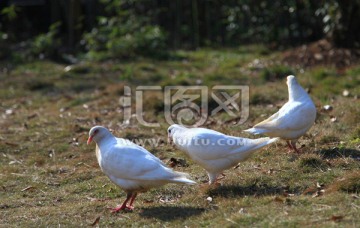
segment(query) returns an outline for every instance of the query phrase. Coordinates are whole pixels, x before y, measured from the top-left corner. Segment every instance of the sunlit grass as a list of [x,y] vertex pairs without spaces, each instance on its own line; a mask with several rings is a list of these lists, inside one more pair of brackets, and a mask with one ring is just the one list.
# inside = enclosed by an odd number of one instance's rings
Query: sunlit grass
[[[152,92],[146,95],[144,100],[145,120],[160,123],[159,129],[140,126],[134,116],[130,121],[130,126],[122,128],[123,115],[119,99],[124,91],[124,85],[129,85],[133,90],[139,85],[238,85],[250,85],[250,115],[248,121],[240,126],[231,124],[231,118],[225,113],[219,113],[206,127],[236,136],[253,137],[241,131],[274,113],[288,99],[284,75],[267,82],[261,75],[274,61],[264,47],[251,46],[234,49],[219,50],[179,51],[174,54],[178,57],[168,61],[140,59],[133,62],[107,61],[99,63],[87,62],[76,65],[67,71],[64,65],[48,62],[36,62],[17,66],[9,75],[1,76],[0,93],[0,226],[89,226],[100,216],[99,226],[197,227],[202,226],[220,227],[309,226],[321,227],[336,226],[355,227],[359,222],[359,167],[360,125],[358,100],[360,84],[357,66],[340,75],[335,70],[320,68],[306,70],[302,73],[295,71],[300,83],[309,90],[318,110],[318,117],[314,126],[299,142],[303,154],[297,155],[289,152],[283,141],[258,151],[248,160],[239,164],[236,168],[225,171],[226,176],[219,188],[207,188],[199,185],[195,186],[168,185],[139,195],[134,213],[111,214],[107,209],[121,203],[125,196],[124,192],[108,180],[97,165],[94,145],[86,146],[88,129],[95,125],[103,125],[114,130],[115,135],[131,139],[144,138],[156,138],[162,140],[158,147],[144,145],[147,149],[167,163],[171,157],[185,159],[189,167],[175,167],[176,170],[189,173],[193,179],[200,183],[208,181],[205,171],[193,162],[181,152],[166,143],[166,130],[168,126],[163,115],[162,92]],[[270,61],[269,66],[249,66],[255,58],[263,62]],[[278,73],[287,72],[288,66],[274,70]],[[334,108],[330,111],[321,109],[325,105],[330,105]],[[318,185],[325,191],[317,195]],[[344,89],[349,91],[348,96],[343,96]],[[135,100],[133,95],[133,110],[135,110]],[[338,221],[332,216],[342,216]]]

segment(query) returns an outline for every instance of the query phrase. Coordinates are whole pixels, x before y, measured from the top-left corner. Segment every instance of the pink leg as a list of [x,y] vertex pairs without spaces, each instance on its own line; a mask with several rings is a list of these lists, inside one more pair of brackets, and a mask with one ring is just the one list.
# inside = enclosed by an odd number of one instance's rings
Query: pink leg
[[289,142],[291,141],[286,141],[288,146],[290,150],[293,150],[293,147],[291,143]]
[[126,200],[125,200],[121,206],[117,206],[116,208],[108,208],[110,209],[112,213],[118,212],[122,210],[127,209],[132,210],[132,208],[127,206],[128,205],[126,205],[128,201],[132,198],[133,194],[132,193],[128,193],[127,196]]
[[210,185],[217,186],[221,184],[217,182],[222,179],[226,176],[224,173],[221,173],[222,176],[220,178],[218,173],[208,173],[209,180],[208,185]]
[[291,153],[294,149],[291,143],[291,141],[286,141],[287,144],[289,149],[288,152],[289,153]]
[[136,196],[137,198],[137,193],[134,193],[131,198],[130,203],[128,207],[132,209],[134,208],[133,205],[133,201],[134,203]]
[[295,151],[295,152],[299,154],[300,152],[296,147],[296,142],[292,141],[291,142],[292,147]]
[[217,181],[219,181],[225,178],[227,176],[223,173],[222,172],[220,177],[218,176],[212,184],[209,182],[210,185],[217,187],[222,185]]

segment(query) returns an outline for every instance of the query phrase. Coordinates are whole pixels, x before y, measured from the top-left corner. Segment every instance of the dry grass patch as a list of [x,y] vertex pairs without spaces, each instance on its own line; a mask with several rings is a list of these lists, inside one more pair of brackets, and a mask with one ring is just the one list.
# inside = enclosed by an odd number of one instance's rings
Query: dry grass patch
[[360,176],[358,170],[356,171],[350,172],[343,176],[338,178],[328,187],[328,191],[330,192],[337,191],[342,191],[348,193],[352,193],[359,194],[360,192]]
[[[114,130],[115,136],[133,139],[160,139],[157,146],[146,144],[145,148],[167,163],[172,158],[186,161],[186,166],[174,166],[175,170],[190,173],[191,177],[200,184],[208,180],[206,172],[178,150],[166,143],[166,130],[168,126],[162,114],[162,92],[149,94],[145,98],[145,120],[161,123],[159,128],[142,127],[133,116],[127,128],[122,125],[123,113],[119,99],[124,93],[124,85],[128,85],[134,90],[139,85],[173,85],[198,83],[209,86],[223,84],[249,84],[251,96],[249,121],[242,125],[234,125],[230,117],[224,112],[210,118],[206,127],[232,135],[246,137],[255,137],[241,132],[247,127],[266,118],[280,108],[287,100],[286,83],[281,79],[270,83],[260,80],[262,69],[252,69],[247,65],[255,58],[268,58],[246,49],[246,51],[216,50],[202,50],[194,52],[181,52],[183,59],[168,61],[158,61],[143,59],[133,62],[120,62],[86,63],[75,66],[67,73],[64,65],[46,62],[35,62],[17,67],[6,76],[1,75],[0,96],[0,227],[88,226],[96,221],[100,227],[148,226],[153,227],[209,227],[296,227],[300,226],[323,227],[353,227],[360,222],[358,218],[358,207],[359,183],[358,172],[360,165],[358,108],[355,104],[360,91],[356,71],[349,71],[345,78],[319,71],[315,77],[312,70],[306,70],[304,74],[297,74],[301,84],[309,88],[317,106],[319,113],[316,123],[306,135],[300,139],[299,144],[304,146],[300,155],[289,153],[284,141],[259,150],[249,159],[226,171],[220,187],[207,189],[200,186],[191,186],[168,185],[139,195],[134,213],[111,214],[107,209],[121,203],[126,194],[106,178],[97,165],[94,145],[86,146],[88,130],[95,125],[103,125]],[[328,112],[320,109],[327,104],[333,105],[333,110]],[[32,85],[25,85],[24,77],[34,81]],[[133,92],[132,114],[135,109],[135,97]],[[341,95],[346,88],[351,95]],[[305,194],[308,189],[312,189],[313,193]],[[325,190],[324,194],[316,194],[321,190]],[[334,87],[329,94],[328,87]],[[338,83],[332,84],[335,79]]]

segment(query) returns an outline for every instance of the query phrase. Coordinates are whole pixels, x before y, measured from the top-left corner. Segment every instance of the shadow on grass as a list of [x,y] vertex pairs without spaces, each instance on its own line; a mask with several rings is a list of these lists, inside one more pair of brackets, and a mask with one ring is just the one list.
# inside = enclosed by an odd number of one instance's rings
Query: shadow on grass
[[344,148],[340,148],[334,147],[335,148],[327,149],[322,149],[315,152],[316,153],[320,155],[324,158],[328,158],[330,159],[332,158],[345,157],[360,158],[360,151],[355,149]]
[[140,215],[149,218],[155,218],[159,219],[163,221],[170,221],[180,219],[184,219],[189,217],[198,215],[204,212],[206,210],[203,208],[196,207],[180,206],[157,206],[159,207],[144,208],[140,213]]
[[209,189],[208,192],[211,196],[219,196],[223,197],[228,198],[239,196],[258,196],[271,195],[280,194],[284,192],[284,187],[278,186],[269,186],[265,184],[263,185],[253,185],[255,184],[247,186],[231,185],[221,186],[214,189]]

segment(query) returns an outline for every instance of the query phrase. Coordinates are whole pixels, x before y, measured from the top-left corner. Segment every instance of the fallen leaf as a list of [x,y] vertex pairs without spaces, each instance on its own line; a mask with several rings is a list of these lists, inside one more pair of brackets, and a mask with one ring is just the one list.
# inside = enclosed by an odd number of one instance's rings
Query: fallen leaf
[[313,198],[316,197],[322,196],[325,191],[324,188],[324,184],[320,184],[318,181],[316,184],[317,191],[315,193],[314,192],[312,196]]
[[287,197],[291,197],[295,195],[291,193],[289,193],[290,187],[291,186],[286,185],[288,186],[285,186],[283,187],[283,191],[282,196]]
[[58,198],[60,197],[56,198],[55,197],[54,202],[61,202],[62,200],[62,198]]
[[247,213],[245,209],[244,208],[240,208],[239,213],[242,214],[246,214]]
[[102,199],[90,197],[89,196],[85,198],[89,199],[91,202],[97,201],[100,202],[106,201],[112,199],[110,198],[104,198]]
[[317,197],[322,196],[325,191],[325,190],[322,189],[317,191],[312,195],[313,198]]
[[271,174],[275,173],[279,171],[280,171],[282,170],[278,170],[271,168],[267,171],[265,171],[263,172],[267,174]]
[[283,199],[280,197],[276,196],[274,199],[275,203],[276,202],[284,203],[284,199]]
[[21,163],[17,161],[11,161],[10,160],[9,165],[17,164],[15,163]]
[[322,109],[325,111],[330,111],[334,108],[330,105],[325,105],[325,107],[324,105]]
[[347,90],[344,90],[342,94],[343,96],[348,97],[350,94],[351,93]]
[[98,224],[100,219],[100,217],[99,215],[91,225],[90,223],[90,226],[94,226]]
[[162,203],[172,203],[176,201],[176,198],[174,198],[170,196],[160,196],[159,198],[159,202]]
[[68,65],[70,66],[66,66],[64,69],[64,72],[68,72],[72,70],[72,66]]
[[63,107],[59,109],[59,112],[64,112],[69,108],[67,107]]
[[315,59],[318,60],[322,60],[324,58],[322,54],[320,53],[315,53],[314,56]]
[[143,200],[143,203],[153,203],[155,201],[152,199],[147,199]]
[[27,119],[32,119],[38,116],[38,114],[36,113],[30,115],[29,116],[28,114]]
[[15,147],[19,146],[19,144],[11,142],[5,142],[5,144],[11,146]]
[[312,198],[315,198],[320,196],[319,192],[315,192],[312,196]]
[[169,167],[173,168],[178,164],[170,159],[169,164],[168,162]]
[[318,181],[316,184],[316,187],[322,189],[324,186],[324,184],[320,184]]
[[97,201],[97,199],[92,197],[87,197],[87,199],[89,199],[91,201]]
[[7,109],[5,112],[6,115],[10,115],[14,114],[14,110],[12,109]]
[[352,197],[355,199],[360,199],[360,197],[357,195],[353,194]]
[[0,205],[0,209],[5,209],[10,208],[10,206],[6,204],[2,204],[4,205]]
[[[229,124],[236,125],[239,121],[241,118],[240,117],[236,117],[236,118],[231,119],[224,122],[225,124]],[[232,108],[232,106],[228,107],[231,108]]]
[[330,220],[335,221],[333,222],[338,222],[342,220],[343,220],[344,216],[339,215],[341,216],[332,215],[334,216],[331,216]]
[[173,157],[171,158],[170,158],[169,162],[169,166],[172,167],[188,167],[188,165],[185,159],[178,159]]
[[262,170],[260,166],[262,165],[254,165],[253,168],[258,170]]
[[330,121],[332,122],[336,122],[337,120],[337,118],[335,117],[331,117]]
[[205,199],[209,202],[212,202],[213,198],[209,196],[210,197],[208,197]]

